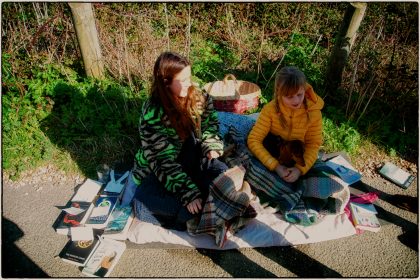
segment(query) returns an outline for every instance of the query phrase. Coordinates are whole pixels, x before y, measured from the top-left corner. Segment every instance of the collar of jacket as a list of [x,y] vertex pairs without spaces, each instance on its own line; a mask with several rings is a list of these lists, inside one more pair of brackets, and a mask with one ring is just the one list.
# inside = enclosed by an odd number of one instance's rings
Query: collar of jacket
[[322,98],[315,93],[311,85],[307,83],[307,88],[305,92],[305,99],[307,103],[307,107],[306,109],[303,105],[301,108],[297,109],[292,109],[286,106],[283,102],[281,98],[280,99],[280,110],[283,115],[288,117],[293,116],[295,117],[306,113],[315,110],[320,110],[324,107],[324,102]]

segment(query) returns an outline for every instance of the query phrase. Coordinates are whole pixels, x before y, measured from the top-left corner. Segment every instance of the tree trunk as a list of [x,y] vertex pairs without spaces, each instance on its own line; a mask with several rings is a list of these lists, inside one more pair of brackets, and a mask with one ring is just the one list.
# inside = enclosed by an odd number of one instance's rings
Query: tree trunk
[[90,3],[72,3],[68,3],[71,9],[74,24],[86,72],[87,76],[102,79],[104,76],[104,69],[102,56],[92,7]]
[[342,73],[347,61],[351,48],[354,43],[356,37],[356,33],[364,16],[366,8],[366,3],[352,3],[348,7],[345,13],[344,18],[339,31],[336,42],[329,60],[326,76],[325,83],[326,95],[330,94],[333,98],[342,81]]

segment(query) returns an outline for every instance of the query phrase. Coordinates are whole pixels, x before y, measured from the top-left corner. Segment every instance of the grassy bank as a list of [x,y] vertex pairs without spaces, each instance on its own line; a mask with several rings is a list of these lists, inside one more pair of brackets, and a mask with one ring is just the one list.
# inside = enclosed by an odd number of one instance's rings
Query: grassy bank
[[66,3],[2,3],[2,84],[3,170],[16,179],[25,170],[53,161],[64,170],[76,170],[91,176],[97,164],[131,157],[138,146],[137,125],[140,107],[148,91],[153,63],[160,52],[168,49],[182,53],[192,61],[195,78],[201,84],[222,79],[226,73],[234,73],[237,78],[257,83],[262,89],[262,105],[272,98],[274,73],[284,65],[295,65],[302,69],[315,89],[327,102],[323,112],[325,147],[327,151],[344,150],[356,156],[368,141],[390,156],[398,156],[416,162],[418,153],[418,4],[408,3],[368,3],[368,7],[343,75],[342,86],[334,96],[325,96],[323,92],[326,65],[334,43],[336,34],[348,3],[144,3],[97,3],[93,4],[106,70],[106,79],[102,81],[89,80],[85,76],[69,9]]

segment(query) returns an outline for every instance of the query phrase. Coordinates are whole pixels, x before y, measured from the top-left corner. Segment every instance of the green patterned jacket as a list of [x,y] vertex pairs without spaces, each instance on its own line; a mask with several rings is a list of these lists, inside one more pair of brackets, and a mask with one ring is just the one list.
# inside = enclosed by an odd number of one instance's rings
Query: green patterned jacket
[[[181,150],[183,142],[177,134],[174,128],[171,127],[169,119],[162,107],[153,103],[149,99],[144,103],[139,127],[141,146],[136,155],[133,173],[133,178],[137,185],[149,174],[154,173],[165,188],[170,192],[174,193],[180,198],[183,205],[186,205],[195,199],[199,197],[201,193],[198,187],[182,169],[181,165],[176,160]],[[217,113],[214,109],[212,99],[207,93],[203,93],[203,109],[201,115],[201,143],[203,156],[209,151],[213,150],[221,154],[223,153],[223,143],[219,135]]]

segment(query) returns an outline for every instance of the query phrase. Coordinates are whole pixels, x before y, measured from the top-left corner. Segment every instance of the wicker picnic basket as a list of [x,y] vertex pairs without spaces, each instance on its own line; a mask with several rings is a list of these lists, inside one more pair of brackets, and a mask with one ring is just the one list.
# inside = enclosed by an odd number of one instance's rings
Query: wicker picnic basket
[[222,81],[218,81],[206,84],[204,88],[212,97],[215,109],[221,111],[233,112],[236,113],[241,114],[249,110],[257,108],[259,103],[259,99],[261,95],[261,90],[258,85],[250,82],[238,80],[236,78],[233,74],[227,74]]

